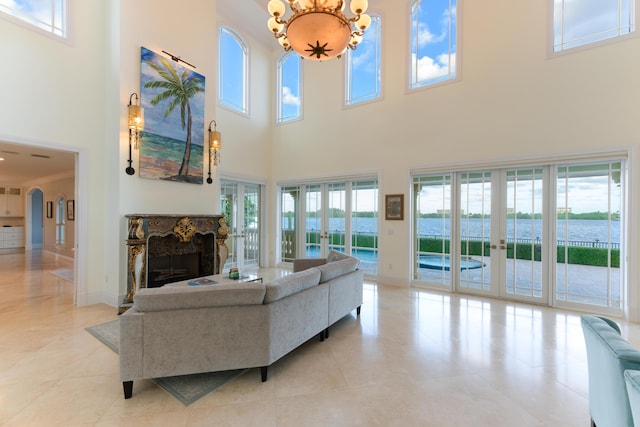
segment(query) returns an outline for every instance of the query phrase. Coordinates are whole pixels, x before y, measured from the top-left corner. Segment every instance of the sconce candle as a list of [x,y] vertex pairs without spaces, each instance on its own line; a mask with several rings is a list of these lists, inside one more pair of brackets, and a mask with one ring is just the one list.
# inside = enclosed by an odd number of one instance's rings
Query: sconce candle
[[[125,170],[128,175],[132,175],[136,172],[132,165],[132,148],[139,149],[139,138],[140,140],[139,132],[144,129],[144,117],[143,110],[139,104],[139,98],[137,93],[131,93],[128,108],[128,117],[129,139],[129,157],[128,162],[129,166]],[[135,96],[136,104],[133,104],[133,99]]]
[[[209,170],[208,174],[207,183],[211,184],[213,181],[211,177],[211,164],[213,158],[213,164],[217,166],[220,160],[221,142],[221,133],[217,131],[217,124],[215,120],[212,120],[209,125],[208,132],[209,130]],[[213,131],[211,126],[212,122],[214,126]]]

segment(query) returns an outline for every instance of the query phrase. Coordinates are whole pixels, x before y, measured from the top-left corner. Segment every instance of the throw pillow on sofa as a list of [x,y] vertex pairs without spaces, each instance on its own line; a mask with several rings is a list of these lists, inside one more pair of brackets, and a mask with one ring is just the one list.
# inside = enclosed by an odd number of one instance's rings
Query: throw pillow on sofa
[[332,250],[331,249],[327,256],[327,263],[338,261],[345,259],[352,258],[350,256],[338,251]]

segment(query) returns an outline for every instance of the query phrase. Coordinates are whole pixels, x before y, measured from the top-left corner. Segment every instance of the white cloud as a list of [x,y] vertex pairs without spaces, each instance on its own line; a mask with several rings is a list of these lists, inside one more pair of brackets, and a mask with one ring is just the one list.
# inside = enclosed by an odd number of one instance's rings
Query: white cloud
[[299,106],[300,104],[300,98],[294,95],[289,87],[284,86],[282,89],[282,103],[288,105],[292,105]]
[[417,64],[415,54],[412,62],[417,65],[413,70],[417,70],[417,81],[427,81],[448,75],[451,70],[455,70],[456,62],[456,54],[454,53],[450,55],[442,54],[437,56],[436,59],[427,56],[417,59]]

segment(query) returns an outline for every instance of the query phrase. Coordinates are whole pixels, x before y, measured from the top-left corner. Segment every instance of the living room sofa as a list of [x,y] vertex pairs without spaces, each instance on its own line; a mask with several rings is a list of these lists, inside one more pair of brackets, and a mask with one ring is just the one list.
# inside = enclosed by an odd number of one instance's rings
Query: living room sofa
[[581,320],[587,351],[589,386],[589,408],[592,424],[596,426],[634,426],[633,417],[625,381],[625,370],[640,370],[640,352],[621,336],[619,326],[610,319],[598,316],[582,315]]
[[262,381],[267,381],[268,367],[285,355],[315,336],[319,336],[321,340],[328,336],[328,327],[355,309],[359,315],[362,301],[363,271],[358,269],[359,259],[333,252],[322,264],[290,274],[268,283],[240,283],[197,286],[168,286],[140,289],[133,298],[134,305],[120,316],[120,375],[126,400],[132,396],[134,380],[247,368],[260,367]]

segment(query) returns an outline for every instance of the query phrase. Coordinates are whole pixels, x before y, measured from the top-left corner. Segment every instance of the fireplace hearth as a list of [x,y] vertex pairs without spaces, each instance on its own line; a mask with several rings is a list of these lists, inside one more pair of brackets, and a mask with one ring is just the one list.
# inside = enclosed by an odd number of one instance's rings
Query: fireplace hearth
[[127,293],[118,312],[123,313],[133,303],[133,296],[138,289],[146,287],[158,287],[167,283],[215,274],[219,273],[226,260],[228,253],[226,241],[228,230],[224,217],[220,215],[166,215],[133,214],[125,216],[128,222],[128,237],[127,241],[128,257]]

